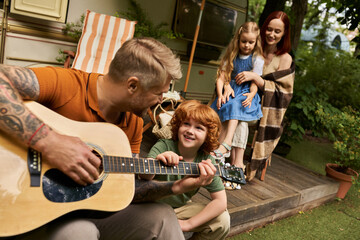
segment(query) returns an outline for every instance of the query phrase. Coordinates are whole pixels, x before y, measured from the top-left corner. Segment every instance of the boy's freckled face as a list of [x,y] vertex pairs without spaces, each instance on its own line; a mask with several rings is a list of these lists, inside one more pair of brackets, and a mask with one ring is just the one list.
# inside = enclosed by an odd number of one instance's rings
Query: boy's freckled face
[[206,127],[200,123],[191,119],[186,119],[180,126],[178,132],[179,143],[183,145],[183,147],[188,148],[195,148],[199,149],[205,141],[207,135],[207,131],[208,131]]

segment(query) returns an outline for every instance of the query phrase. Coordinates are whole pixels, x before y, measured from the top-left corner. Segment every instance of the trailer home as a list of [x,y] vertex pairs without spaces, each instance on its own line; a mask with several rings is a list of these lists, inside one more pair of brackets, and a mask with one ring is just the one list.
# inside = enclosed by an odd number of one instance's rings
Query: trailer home
[[[248,0],[205,0],[205,8],[201,11],[202,0],[136,0],[148,17],[155,25],[163,22],[167,24],[166,28],[181,36],[175,39],[160,39],[168,46],[176,52],[181,58],[183,73],[183,78],[175,84],[174,88],[177,92],[184,90],[185,81],[188,76],[187,92],[202,93],[207,96],[213,93],[216,73],[220,57],[236,30],[246,19]],[[114,16],[117,12],[124,12],[128,10],[130,5],[130,0],[3,0],[0,1],[2,22],[0,56],[1,63],[22,66],[33,66],[44,65],[63,66],[57,60],[60,50],[66,50],[75,51],[77,47],[77,41],[62,32],[66,23],[74,23],[79,22],[81,17],[88,9],[92,11]],[[199,22],[200,26],[197,37],[195,51],[191,53],[193,48],[195,31]],[[189,61],[191,64],[189,74]]]

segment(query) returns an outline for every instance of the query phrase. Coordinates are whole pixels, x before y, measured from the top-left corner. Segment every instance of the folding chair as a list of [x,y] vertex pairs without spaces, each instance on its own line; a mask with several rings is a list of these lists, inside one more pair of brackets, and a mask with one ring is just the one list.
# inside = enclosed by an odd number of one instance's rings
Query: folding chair
[[116,17],[98,13],[87,10],[85,18],[81,37],[78,43],[76,54],[68,52],[69,55],[65,62],[64,66],[65,68],[70,67],[70,58],[74,56],[74,60],[72,64],[72,68],[89,72],[99,73],[103,74],[107,73],[111,61],[122,44],[133,37],[136,23],[136,21],[130,21],[126,19]]

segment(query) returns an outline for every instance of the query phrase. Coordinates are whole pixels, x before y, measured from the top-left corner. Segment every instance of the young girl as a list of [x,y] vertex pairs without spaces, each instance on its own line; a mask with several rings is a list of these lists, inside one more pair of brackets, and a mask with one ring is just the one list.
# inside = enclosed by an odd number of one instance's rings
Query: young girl
[[[196,100],[190,100],[184,102],[178,106],[171,121],[172,133],[172,139],[161,139],[153,146],[147,157],[160,160],[167,165],[174,166],[178,165],[179,161],[192,162],[200,163],[204,161],[215,163],[215,159],[209,153],[219,146],[218,138],[221,125],[219,118],[215,112],[209,106],[202,104]],[[197,239],[225,239],[230,229],[230,217],[227,211],[227,199],[223,183],[219,176],[215,176],[209,184],[205,187],[209,192],[212,199],[207,205],[190,201],[191,197],[197,193],[198,189],[182,194],[161,199],[160,201],[171,205],[177,215],[181,229],[185,232],[194,232],[193,236]],[[153,175],[140,175],[141,178],[158,180],[163,181],[172,181],[181,179],[185,176]]]
[[[220,148],[214,151],[216,158],[224,162],[224,158],[230,156],[231,144],[234,148],[231,153],[231,164],[244,169],[243,158],[248,136],[248,127],[247,123],[255,121],[262,117],[260,98],[257,92],[257,87],[255,83],[249,82],[240,85],[236,84],[236,80],[242,71],[252,71],[261,76],[264,63],[258,25],[254,22],[245,22],[238,30],[229,45],[218,69],[216,87],[217,97],[211,106],[219,115],[222,125],[222,129],[219,139],[221,143]],[[223,95],[223,90],[229,84],[233,90],[231,96]],[[241,134],[233,136],[236,128],[240,129]]]
[[[290,20],[286,13],[281,11],[275,11],[270,14],[263,23],[260,33],[262,42],[263,54],[265,61],[262,77],[246,70],[239,74],[236,81],[239,85],[249,81],[253,82],[262,90],[263,100],[263,107],[264,117],[260,120],[261,132],[267,133],[265,139],[263,134],[258,134],[257,139],[255,140],[251,164],[247,173],[247,181],[251,181],[255,176],[257,169],[266,165],[271,154],[280,138],[283,128],[281,124],[288,105],[289,105],[293,92],[294,76],[295,67],[292,63],[292,58],[289,53],[291,49],[290,30]],[[231,91],[230,87],[227,87],[226,91]]]

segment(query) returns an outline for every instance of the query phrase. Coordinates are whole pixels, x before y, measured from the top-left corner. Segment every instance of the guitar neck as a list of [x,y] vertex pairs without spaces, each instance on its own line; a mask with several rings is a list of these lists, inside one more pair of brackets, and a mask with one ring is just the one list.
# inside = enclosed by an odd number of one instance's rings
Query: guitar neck
[[[169,175],[190,175],[195,176],[200,175],[200,171],[197,163],[179,162],[178,166],[168,166],[164,165],[161,161],[157,160],[141,158],[134,158],[124,157],[110,156],[106,155],[108,156],[103,156],[103,163],[104,171],[110,173],[127,173],[146,174]],[[220,170],[218,165],[215,165],[217,171],[215,176],[220,176]]]

